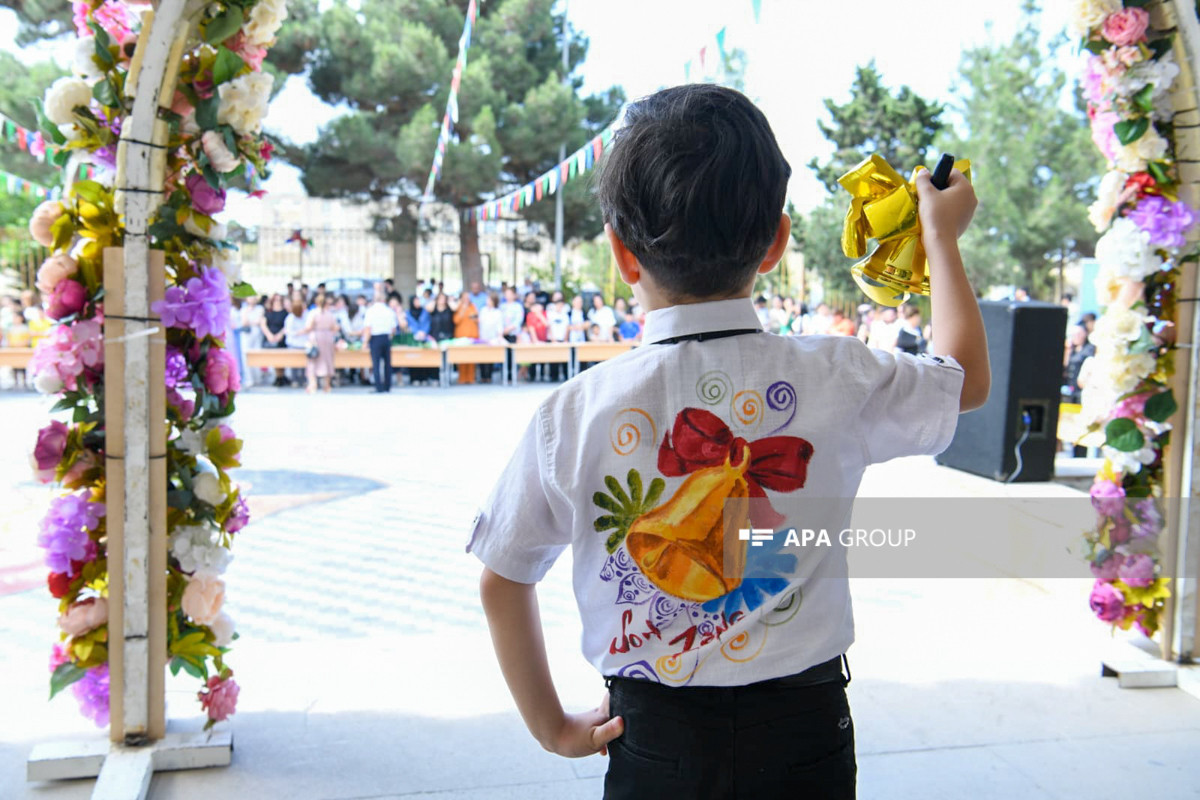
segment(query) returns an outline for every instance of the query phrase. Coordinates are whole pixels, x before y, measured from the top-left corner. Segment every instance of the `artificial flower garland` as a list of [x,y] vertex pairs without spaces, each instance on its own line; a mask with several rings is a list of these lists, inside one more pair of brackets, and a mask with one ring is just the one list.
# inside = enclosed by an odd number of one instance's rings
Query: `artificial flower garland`
[[1164,451],[1169,442],[1169,418],[1178,407],[1168,383],[1174,371],[1176,285],[1182,262],[1195,256],[1184,252],[1186,234],[1197,220],[1194,210],[1178,199],[1179,177],[1176,165],[1170,91],[1180,71],[1173,57],[1174,36],[1153,31],[1144,0],[1074,0],[1072,26],[1089,53],[1083,83],[1094,142],[1109,163],[1088,217],[1102,235],[1094,251],[1099,267],[1095,290],[1104,309],[1089,339],[1097,349],[1082,391],[1083,418],[1104,434],[1104,463],[1090,491],[1099,522],[1087,536],[1091,569],[1096,579],[1088,602],[1100,620],[1125,630],[1135,625],[1146,637],[1155,635],[1170,592],[1168,576],[1163,576],[1157,540],[1164,527]]
[[[228,425],[240,383],[236,361],[226,348],[232,297],[253,295],[228,257],[225,228],[212,218],[224,208],[227,188],[239,187],[256,197],[273,148],[260,134],[273,79],[260,66],[286,14],[285,0],[219,0],[209,5],[184,53],[171,110],[159,112],[170,128],[163,203],[149,232],[165,255],[167,287],[164,300],[153,306],[166,335],[168,520],[168,659],[173,675],[182,670],[203,682],[197,696],[209,726],[235,712],[239,689],[225,658],[235,634],[233,621],[223,610],[226,587],[221,577],[230,560],[233,537],[249,522],[246,501],[227,471],[240,465],[241,442]],[[53,410],[70,412],[70,422],[55,420],[39,431],[32,458],[36,479],[62,487],[42,522],[39,538],[50,573],[47,586],[59,603],[60,640],[51,655],[51,697],[70,685],[85,715],[101,727],[109,724],[107,598],[102,260],[104,248],[123,245],[123,221],[115,208],[112,189],[120,131],[133,106],[124,89],[142,23],[123,0],[76,0],[73,11],[78,39],[72,76],[59,79],[48,90],[37,112],[43,135],[59,147],[54,157],[60,167],[81,159],[98,166],[97,180],[74,183],[61,201],[42,203],[30,217],[30,235],[53,252],[38,271],[37,284],[57,325],[36,349],[29,368],[38,391],[60,397]]]

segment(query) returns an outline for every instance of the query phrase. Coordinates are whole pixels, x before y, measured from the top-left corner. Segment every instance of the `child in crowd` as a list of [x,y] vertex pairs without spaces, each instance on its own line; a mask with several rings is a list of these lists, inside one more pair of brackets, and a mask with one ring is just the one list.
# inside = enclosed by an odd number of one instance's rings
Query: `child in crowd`
[[[791,224],[783,208],[790,169],[763,114],[739,92],[711,84],[669,88],[631,105],[598,178],[598,195],[618,270],[646,314],[642,346],[579,375],[542,402],[496,487],[476,518],[467,548],[485,563],[480,591],[501,669],[529,730],[547,750],[570,757],[608,752],[605,798],[855,797],[856,759],[843,663],[854,634],[844,549],[784,557],[766,547],[750,550],[736,531],[746,525],[786,531],[806,498],[841,498],[829,519],[803,525],[840,530],[849,525],[852,501],[866,466],[900,456],[937,453],[949,445],[959,412],[983,405],[990,385],[984,328],[956,246],[976,207],[972,187],[957,171],[940,193],[923,171],[916,181],[938,329],[937,358],[871,350],[855,337],[765,335],[751,293],[756,275],[771,271],[787,248]],[[563,710],[547,664],[535,586],[566,546],[573,546],[574,587],[583,624],[582,649],[609,687],[599,707],[579,714]]]

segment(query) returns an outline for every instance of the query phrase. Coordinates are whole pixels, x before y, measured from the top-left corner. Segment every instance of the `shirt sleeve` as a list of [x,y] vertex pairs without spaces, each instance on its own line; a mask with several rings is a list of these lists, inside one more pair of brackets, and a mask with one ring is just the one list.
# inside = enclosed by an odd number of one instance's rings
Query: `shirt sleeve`
[[859,424],[868,463],[877,463],[904,456],[939,454],[948,447],[956,429],[964,370],[949,356],[915,356],[868,348],[855,341],[852,345],[855,352],[864,400],[859,417]]
[[515,582],[530,584],[540,581],[571,540],[569,503],[552,481],[553,466],[549,456],[551,450],[547,445],[542,408],[538,410],[483,507],[477,513],[466,549],[496,573]]

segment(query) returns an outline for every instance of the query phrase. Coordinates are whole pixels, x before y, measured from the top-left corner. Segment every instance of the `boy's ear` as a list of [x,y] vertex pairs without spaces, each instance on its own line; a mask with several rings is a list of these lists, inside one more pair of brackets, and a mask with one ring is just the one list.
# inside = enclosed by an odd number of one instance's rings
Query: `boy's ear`
[[641,279],[641,266],[636,256],[628,249],[620,238],[615,233],[611,224],[606,223],[604,229],[610,244],[617,268],[623,281],[630,286],[637,284]]
[[783,213],[774,239],[757,271],[760,274],[765,274],[774,269],[786,251],[790,235],[791,225],[791,220],[788,214]]

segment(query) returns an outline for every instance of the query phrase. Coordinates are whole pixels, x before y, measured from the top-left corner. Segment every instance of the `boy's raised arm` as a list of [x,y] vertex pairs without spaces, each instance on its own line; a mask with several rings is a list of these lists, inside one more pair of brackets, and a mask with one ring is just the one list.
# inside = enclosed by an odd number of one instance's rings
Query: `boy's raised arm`
[[986,335],[976,297],[967,279],[957,242],[970,223],[977,201],[970,183],[960,171],[953,171],[947,188],[940,191],[933,186],[929,172],[923,169],[915,179],[919,200],[919,212],[923,231],[922,241],[926,251],[931,289],[931,308],[934,327],[933,344],[936,352],[953,357],[963,368],[964,376],[960,399],[960,411],[974,410],[986,402],[990,389],[990,371]]
[[607,752],[607,744],[623,733],[623,720],[619,717],[610,718],[607,693],[599,708],[572,715],[564,712],[550,674],[537,600],[536,585],[514,582],[485,567],[480,581],[480,593],[498,661],[509,689],[529,730],[546,750],[567,757],[580,757]]

